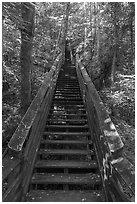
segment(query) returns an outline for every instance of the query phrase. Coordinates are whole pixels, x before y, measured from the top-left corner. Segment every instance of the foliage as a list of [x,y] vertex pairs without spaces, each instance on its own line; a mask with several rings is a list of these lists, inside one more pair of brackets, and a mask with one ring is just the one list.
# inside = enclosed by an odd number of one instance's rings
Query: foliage
[[110,88],[103,89],[100,93],[103,101],[107,104],[108,110],[111,116],[114,117],[120,118],[127,122],[130,125],[135,126],[135,95],[134,97],[135,91],[135,79],[134,75],[125,75],[118,73],[117,73],[116,77],[116,81],[114,85]]
[[[135,6],[134,2],[118,2],[117,17],[115,19],[113,2],[71,2],[70,6],[68,28],[67,36],[66,37],[69,41],[74,54],[74,56],[77,51],[80,55],[82,61],[96,86],[99,85],[99,89],[103,89],[100,93],[104,102],[109,109],[109,111],[112,117],[116,116],[118,120],[122,118],[129,125],[134,126],[134,114],[135,110],[134,105],[134,52],[135,45],[134,41],[135,35]],[[3,34],[3,68],[2,66],[3,74],[3,142],[8,141],[18,124],[21,118],[20,113],[20,90],[21,74],[20,59],[21,37],[20,29],[23,25],[21,15],[21,2],[3,2],[2,6],[3,10],[2,30]],[[45,73],[49,71],[55,57],[61,50],[61,46],[63,35],[63,26],[66,4],[65,2],[37,2],[31,4],[35,5],[35,29],[33,41],[33,51],[32,55],[33,61],[33,67],[31,75],[32,91],[32,99],[33,99],[44,79]],[[112,86],[108,88],[103,77],[107,75],[104,74],[105,69],[111,74],[111,70],[114,51],[115,39],[115,29],[117,27],[118,36],[117,43],[116,68],[115,82]],[[116,21],[116,27],[115,27],[114,20]]]

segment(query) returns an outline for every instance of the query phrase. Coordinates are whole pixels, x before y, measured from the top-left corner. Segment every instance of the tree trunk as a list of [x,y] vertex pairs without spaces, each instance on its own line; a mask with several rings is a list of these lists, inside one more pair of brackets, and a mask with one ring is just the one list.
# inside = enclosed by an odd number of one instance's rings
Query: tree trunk
[[[94,48],[96,40],[96,32],[97,34],[96,29],[96,12],[95,1],[93,5],[93,11],[94,9],[93,13],[91,12],[92,6],[91,2],[90,5],[90,30],[91,34],[90,39],[91,39],[90,48],[90,57],[89,61],[87,65],[87,70],[89,66],[90,69],[92,62],[92,57],[93,59],[95,49]],[[94,17],[95,15],[93,25],[92,24],[92,16],[94,12]],[[92,73],[92,70],[89,71]]]
[[117,53],[116,43],[114,46],[114,51],[112,64],[111,73],[111,84],[113,84],[114,83],[114,79],[116,66],[116,51]]
[[84,29],[84,50],[86,48],[86,44],[87,34],[87,27],[86,22],[87,24],[86,11],[86,2],[84,2],[84,20],[85,24]]
[[111,71],[111,86],[114,82],[116,67],[117,54],[118,40],[119,42],[118,36],[118,25],[117,12],[119,5],[120,4],[116,2],[114,3],[113,1],[114,6],[113,10],[114,16],[113,20],[114,22],[114,46],[113,57]]
[[64,19],[64,27],[62,41],[62,58],[64,64],[65,58],[65,53],[66,39],[68,27],[68,22],[69,14],[70,6],[70,2],[69,2],[67,3],[66,4],[66,9]]
[[91,31],[89,31],[91,34],[90,33],[90,37],[92,40],[92,3],[90,1],[89,6],[90,10],[89,17],[89,24],[90,22],[89,29]]
[[23,116],[28,108],[30,104],[31,100],[31,78],[32,60],[32,46],[34,30],[34,18],[35,10],[34,6],[30,3],[25,2],[21,4],[21,11],[23,23],[22,22],[21,33],[21,49],[20,53],[21,71],[21,115]]
[[55,59],[57,54],[58,54],[57,51],[58,46],[59,48],[59,44],[61,35],[62,27],[62,23],[61,26],[59,30],[58,36],[55,46],[55,48],[53,56],[53,63]]
[[131,11],[130,14],[130,31],[131,45],[131,52],[133,64],[134,66],[134,48],[133,41],[134,43],[133,36],[133,31],[134,33],[133,28],[133,24],[135,13],[135,6],[134,2],[131,2],[129,3]]
[[99,62],[99,58],[100,54],[99,51],[100,53],[100,13],[99,15],[100,10],[99,6],[99,2],[97,2],[97,58]]

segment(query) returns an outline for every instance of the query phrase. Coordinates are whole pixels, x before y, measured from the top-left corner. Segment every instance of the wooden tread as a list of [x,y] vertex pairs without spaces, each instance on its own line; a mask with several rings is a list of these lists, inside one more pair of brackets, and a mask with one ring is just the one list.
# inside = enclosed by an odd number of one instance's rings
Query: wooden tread
[[63,90],[59,91],[61,90],[56,90],[55,93],[68,94],[81,94],[80,90]]
[[58,155],[88,155],[86,154],[94,155],[95,154],[94,151],[82,150],[77,150],[67,149],[69,150],[61,149],[41,149],[39,152],[39,154],[45,155],[43,154]]
[[71,129],[74,128],[72,129],[77,128],[84,129],[88,129],[88,125],[68,125],[63,124],[59,125],[46,125],[46,128],[65,128],[69,129],[67,128]]
[[92,144],[93,142],[92,141],[84,140],[42,140],[41,143],[44,144]]
[[105,202],[105,199],[102,191],[91,191],[93,190],[87,191],[77,191],[75,190],[71,191],[55,190],[57,191],[46,190],[48,191],[42,190],[32,190],[28,193],[26,201],[31,202]]
[[88,132],[46,132],[46,131],[42,134],[45,135],[55,135],[68,136],[90,136],[90,133]]
[[80,88],[78,87],[72,87],[74,88],[69,87],[65,87],[63,88],[58,87],[57,86],[56,91],[61,91],[59,92],[66,91],[64,92],[71,91],[79,91],[80,93]]
[[64,122],[62,123],[77,123],[75,124],[79,123],[78,124],[82,123],[87,124],[88,120],[87,122],[87,119],[60,119],[62,118],[56,119],[52,119],[50,118],[46,121],[49,123],[58,123],[56,124]]
[[78,109],[74,108],[61,108],[63,109],[59,108],[51,108],[50,111],[79,111],[77,112],[81,111],[85,112],[87,111],[83,108],[76,108]]
[[87,114],[86,113],[80,114],[68,114],[62,113],[64,114],[59,113],[62,111],[58,111],[58,112],[51,114],[48,115],[50,116],[54,116],[58,115],[63,116],[70,116],[72,117],[75,116],[73,117],[78,116],[84,117],[85,116],[86,118]]
[[59,93],[55,93],[54,96],[55,97],[64,97],[68,98],[73,97],[81,97],[80,93],[76,94],[72,93],[74,94],[66,93],[61,93],[63,92]]
[[69,102],[68,100],[66,104],[66,101],[60,100],[61,101],[57,100],[54,100],[53,98],[52,104],[60,105],[60,106],[65,104],[66,105],[70,105],[68,104],[73,105],[84,105],[83,100],[77,101],[79,100],[75,101],[76,100],[73,101],[69,100]]
[[[62,104],[64,105],[60,104],[58,105],[55,103],[56,104],[52,103],[51,108],[58,107],[71,107],[72,108],[72,105],[70,104]],[[82,105],[80,104],[75,104],[73,107],[74,108],[84,108],[85,107],[83,103]]]
[[69,161],[63,160],[50,160],[48,161],[40,160],[36,162],[35,167],[38,168],[76,168],[81,169],[79,168],[84,169],[96,169],[97,167],[97,162],[95,160],[89,161],[91,162],[81,161],[71,161],[67,160]]
[[59,184],[88,184],[92,185],[92,186],[96,184],[100,184],[101,183],[101,179],[99,174],[88,173],[82,174],[68,174],[70,175],[64,174],[55,174],[51,173],[45,174],[41,174],[35,173],[32,178],[31,183],[33,183],[38,184],[36,183],[45,184],[56,184],[54,183]]
[[59,119],[61,118],[57,119],[51,119],[49,118],[47,122],[71,122],[69,123],[76,122],[78,123],[87,122],[87,119]]
[[78,101],[82,101],[83,103],[83,99],[80,97],[65,97],[67,98],[63,97],[57,97],[55,96],[53,100],[55,101],[59,101],[57,100],[62,101],[74,101],[72,100]]

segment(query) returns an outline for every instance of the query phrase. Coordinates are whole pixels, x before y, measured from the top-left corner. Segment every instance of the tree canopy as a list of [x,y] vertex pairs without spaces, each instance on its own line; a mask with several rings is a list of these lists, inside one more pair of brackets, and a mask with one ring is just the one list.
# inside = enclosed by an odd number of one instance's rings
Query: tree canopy
[[[27,76],[30,83],[27,85],[25,82],[26,91],[30,85],[29,94],[30,99],[28,101],[27,107],[36,94],[44,79],[45,73],[49,71],[56,57],[60,52],[64,52],[65,40],[68,40],[74,56],[78,53],[92,80],[97,90],[104,90],[104,88],[111,87],[118,82],[118,78],[122,80],[122,75],[131,75],[134,80],[135,38],[135,2],[32,2],[2,2],[2,22],[3,42],[2,46],[3,52],[3,65],[2,69],[3,83],[3,129],[4,141],[10,138],[22,116],[20,115],[21,111],[20,106],[22,98],[24,98],[22,88],[22,82],[26,79],[26,75],[22,79],[24,69],[22,62],[26,58],[21,58],[23,39],[25,43],[25,47],[30,43],[28,48],[30,56],[29,60],[31,61]],[[131,95],[132,101],[131,109],[134,110],[134,96]],[[128,81],[128,83],[133,85],[131,88],[133,89],[134,85]],[[123,99],[121,103],[125,103],[125,99]],[[116,91],[114,88],[114,94],[115,95]]]

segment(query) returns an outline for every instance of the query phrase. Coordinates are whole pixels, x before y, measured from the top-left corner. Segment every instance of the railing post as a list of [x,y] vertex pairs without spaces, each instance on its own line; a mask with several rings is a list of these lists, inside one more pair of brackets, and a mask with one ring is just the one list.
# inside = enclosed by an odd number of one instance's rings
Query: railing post
[[[39,143],[42,129],[46,121],[49,107],[52,99],[53,93],[58,75],[60,66],[61,54],[60,54],[55,61],[49,73],[46,75],[45,80],[31,104],[29,108],[23,118],[12,137],[8,145],[8,151],[4,152],[3,163],[3,181],[7,184],[6,189],[3,196],[3,201],[13,202],[14,201],[20,201],[19,198],[22,193],[26,193],[29,183],[29,179],[31,176]],[[26,181],[27,183],[23,182]]]
[[[88,110],[88,117],[92,127],[89,129],[94,129],[95,131],[95,145],[97,149],[99,161],[100,169],[103,168],[102,169],[101,173],[105,183],[107,182],[108,189],[109,187],[113,192],[112,187],[109,182],[109,177],[111,180],[111,184],[113,183],[114,188],[114,196],[118,197],[116,192],[119,190],[118,195],[122,197],[120,199],[123,201],[128,200],[121,189],[121,180],[123,179],[124,183],[128,186],[129,185],[131,185],[132,181],[134,178],[134,173],[132,173],[132,171],[133,165],[124,157],[123,153],[123,149],[124,145],[118,133],[107,112],[106,111],[102,101],[101,100],[99,95],[95,88],[95,87],[80,60],[78,55],[76,55],[76,65],[79,78],[82,90],[83,96],[83,98],[85,94],[86,101],[86,105]],[[107,171],[107,166],[110,166],[110,172],[107,177],[104,172],[106,169]],[[117,177],[114,176],[117,174]],[[118,186],[116,189],[116,185]],[[100,158],[99,156],[100,153]],[[103,164],[104,161],[104,166]],[[122,179],[119,178],[121,177]]]

